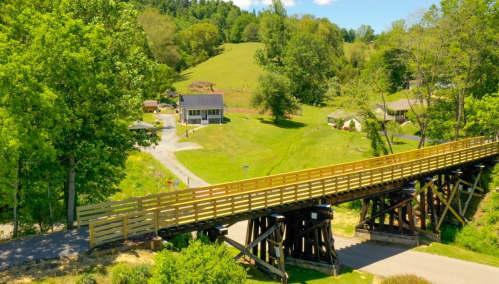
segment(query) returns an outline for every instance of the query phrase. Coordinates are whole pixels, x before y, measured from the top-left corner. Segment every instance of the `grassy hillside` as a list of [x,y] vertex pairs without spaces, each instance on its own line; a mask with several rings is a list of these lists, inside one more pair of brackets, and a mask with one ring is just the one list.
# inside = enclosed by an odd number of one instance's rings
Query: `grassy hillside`
[[[277,125],[271,123],[268,117],[257,114],[229,113],[225,116],[231,121],[222,125],[211,125],[190,135],[182,140],[195,142],[203,146],[203,149],[184,151],[176,153],[177,158],[188,168],[203,179],[210,183],[217,183],[233,181],[244,178],[243,166],[249,165],[247,174],[249,178],[300,170],[363,159],[367,157],[370,146],[370,140],[364,139],[363,135],[356,132],[349,132],[332,129],[327,123],[326,116],[333,109],[303,106],[303,115]],[[417,147],[417,141],[400,140],[394,147],[397,152],[411,150]]]
[[[166,185],[166,180],[180,180],[175,176],[162,164],[158,161],[150,154],[136,151],[131,154],[128,159],[125,166],[126,177],[121,182],[119,186],[122,190],[122,192],[116,194],[109,199],[114,200],[121,200],[138,196],[142,196],[159,193],[166,192],[170,190]],[[187,186],[181,182],[178,188],[183,189],[187,188]]]
[[188,85],[193,81],[199,80],[212,82],[216,84],[215,89],[220,89],[228,91],[246,92],[250,92],[256,87],[258,76],[264,72],[262,68],[253,62],[253,56],[257,48],[263,47],[262,43],[243,43],[239,44],[224,44],[225,51],[221,54],[209,59],[209,60],[198,65],[183,72],[178,77],[174,85],[177,90],[182,93],[190,93]]

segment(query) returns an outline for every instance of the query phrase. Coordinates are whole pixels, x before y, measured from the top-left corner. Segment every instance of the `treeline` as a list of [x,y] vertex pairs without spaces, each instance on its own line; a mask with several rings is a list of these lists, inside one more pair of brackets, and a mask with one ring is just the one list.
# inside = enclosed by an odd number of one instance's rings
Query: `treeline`
[[196,0],[192,1],[186,0],[177,1],[173,0],[139,0],[130,2],[140,10],[139,21],[147,33],[148,38],[152,43],[151,50],[154,57],[159,63],[164,64],[176,72],[180,72],[190,67],[198,64],[217,54],[221,51],[220,47],[221,43],[233,42],[233,43],[258,41],[258,18],[255,10],[251,13],[243,11],[232,3],[219,0],[214,1]]
[[[498,3],[494,1],[467,0],[463,1],[451,0],[443,0],[439,6],[433,5],[427,10],[418,10],[407,19],[393,22],[389,30],[380,34],[375,43],[375,52],[370,55],[371,60],[362,67],[363,71],[357,78],[342,86],[342,96],[350,102],[354,102],[363,109],[372,109],[372,105],[364,103],[373,101],[381,102],[390,94],[400,92],[407,98],[414,100],[408,117],[420,128],[421,135],[420,146],[422,148],[427,137],[437,141],[449,141],[486,134],[492,141],[497,139],[499,128],[499,122],[497,118],[499,73],[499,53],[497,47],[499,36],[499,26],[495,23],[499,20]],[[414,86],[411,90],[407,89],[411,79]]]
[[104,201],[118,190],[118,186],[124,175],[125,162],[136,144],[146,146],[156,141],[152,138],[128,130],[128,125],[132,121],[141,119],[143,98],[158,86],[154,80],[159,68],[150,55],[149,43],[138,21],[138,12],[126,3],[111,1],[89,0],[68,1],[64,0],[46,1],[7,0],[0,3],[0,210],[1,216],[14,221],[14,236],[48,230],[54,222],[67,218],[67,227],[72,228],[77,205]]

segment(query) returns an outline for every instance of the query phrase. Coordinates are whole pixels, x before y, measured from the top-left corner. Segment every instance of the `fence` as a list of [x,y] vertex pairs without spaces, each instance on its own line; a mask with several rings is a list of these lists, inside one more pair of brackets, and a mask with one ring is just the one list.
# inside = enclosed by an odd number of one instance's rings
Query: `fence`
[[[339,174],[334,176],[320,177],[299,181],[292,184],[283,184],[259,188],[248,189],[212,196],[205,196],[139,212],[135,212],[105,220],[90,223],[91,245],[128,236],[132,233],[138,233],[141,225],[134,226],[133,230],[128,228],[129,220],[150,220],[144,227],[157,229],[165,228],[243,213],[328,195],[336,194],[356,189],[426,173],[499,154],[499,142],[496,142],[459,150],[452,152],[391,165],[383,165],[378,167]],[[111,224],[123,224],[118,226]]]
[[484,137],[477,137],[468,139],[444,144],[421,149],[348,163],[294,172],[221,184],[186,190],[132,198],[120,201],[113,201],[77,207],[77,216],[78,226],[87,225],[91,221],[154,208],[158,208],[181,202],[203,197],[211,197],[224,194],[252,189],[259,189],[279,185],[289,184],[311,179],[327,177],[357,171],[363,169],[367,169],[374,168],[385,165],[392,165],[449,152],[484,144]]

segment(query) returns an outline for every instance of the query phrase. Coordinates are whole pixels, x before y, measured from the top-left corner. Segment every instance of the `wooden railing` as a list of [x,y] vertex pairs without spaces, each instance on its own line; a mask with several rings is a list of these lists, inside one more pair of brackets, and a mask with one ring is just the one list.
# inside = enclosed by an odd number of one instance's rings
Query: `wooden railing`
[[[359,188],[423,174],[445,168],[459,165],[464,163],[499,154],[499,142],[495,142],[428,157],[404,162],[397,164],[387,165],[324,177],[317,177],[290,184],[275,185],[264,188],[247,189],[213,196],[205,196],[139,212],[134,212],[121,216],[90,223],[91,246],[110,241],[123,238],[139,231],[140,226],[137,220],[146,220],[148,228],[160,229],[211,219],[229,216],[309,199],[349,191]],[[129,229],[131,223],[137,224],[132,228],[136,231]]]
[[78,226],[87,225],[90,221],[102,219],[134,212],[167,206],[176,203],[203,197],[210,197],[252,189],[250,190],[265,188],[278,185],[292,184],[297,182],[326,177],[367,169],[379,167],[385,165],[392,165],[431,156],[442,154],[483,144],[485,140],[483,136],[439,145],[421,149],[353,162],[281,174],[258,178],[203,187],[199,188],[132,198],[121,201],[113,201],[77,207],[77,214]]

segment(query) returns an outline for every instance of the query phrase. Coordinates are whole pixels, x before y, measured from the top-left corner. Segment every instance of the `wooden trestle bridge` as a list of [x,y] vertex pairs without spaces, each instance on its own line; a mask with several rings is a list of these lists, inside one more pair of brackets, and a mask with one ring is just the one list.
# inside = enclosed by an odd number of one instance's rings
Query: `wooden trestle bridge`
[[[202,231],[220,242],[224,241],[242,251],[235,259],[246,256],[261,269],[281,277],[283,283],[287,281],[284,263],[294,263],[315,268],[330,274],[336,274],[339,268],[339,260],[335,250],[331,227],[333,215],[332,205],[360,199],[364,203],[356,233],[372,239],[397,238],[412,240],[420,233],[438,239],[443,221],[466,223],[465,214],[473,197],[484,195],[480,177],[483,168],[496,161],[499,151],[499,142],[487,143],[483,136],[406,152],[354,162],[185,190],[77,207],[78,226],[89,225],[91,246],[153,232],[164,238],[187,232]],[[249,220],[246,241],[244,245],[227,237],[227,228],[241,220]]]

